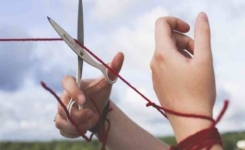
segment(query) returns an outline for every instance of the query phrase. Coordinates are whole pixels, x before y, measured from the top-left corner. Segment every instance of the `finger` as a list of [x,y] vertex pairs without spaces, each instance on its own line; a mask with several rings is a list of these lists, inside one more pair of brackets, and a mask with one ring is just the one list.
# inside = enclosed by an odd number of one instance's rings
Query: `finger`
[[[70,114],[69,114],[72,119],[77,123],[79,124],[85,122],[89,119],[92,119],[94,114],[93,113],[91,110],[87,109],[85,109],[79,110],[77,103],[74,103],[72,106]],[[63,107],[59,104],[58,107],[58,113],[62,118],[67,119],[67,115]]]
[[196,58],[200,59],[211,58],[211,52],[210,35],[210,28],[208,19],[206,14],[204,13],[200,13],[197,18],[196,21],[195,28],[195,32],[194,36],[195,40],[194,49],[195,47],[195,52],[194,59],[196,55]]
[[85,101],[85,96],[84,94],[77,85],[75,78],[70,76],[65,76],[62,80],[62,84],[63,88],[64,88],[71,98],[72,98],[79,104],[83,104]]
[[76,134],[67,133],[65,132],[60,130],[60,134],[64,137],[69,138],[77,138],[81,136],[82,135]]
[[171,17],[162,17],[164,18],[159,18],[156,22],[155,29],[155,33],[156,47],[164,48],[169,49],[177,48],[176,47],[174,42],[173,44],[172,35],[172,31],[174,30],[185,33],[189,31],[190,27],[187,23],[177,18]]
[[[60,97],[61,101],[65,104],[66,108],[68,104],[71,98],[70,98],[68,93],[65,91],[62,93],[61,99]],[[65,111],[63,107],[58,103],[58,114],[64,118],[68,117],[67,116]]]
[[[122,67],[124,61],[124,57],[123,53],[118,53],[114,58],[110,64],[109,66],[110,66],[112,70],[113,70],[117,73],[119,73]],[[116,79],[117,77],[115,74],[108,70],[108,76],[112,81]]]
[[72,109],[71,114],[72,119],[78,124],[85,123],[89,120],[91,120],[93,118],[94,114],[91,110],[87,109],[77,110],[79,109]]
[[[68,122],[67,121],[67,120],[63,118],[59,115],[56,116],[55,125],[57,129],[58,127],[58,129],[63,131],[67,133],[76,134],[78,134],[78,132],[75,126]],[[86,123],[78,124],[79,128],[79,130],[83,133],[81,134],[85,134],[86,131],[91,128],[92,124],[92,120],[87,120],[87,122]]]
[[175,32],[173,32],[173,36],[175,37],[176,41],[176,45],[178,49],[184,49],[191,53],[192,55],[194,52],[194,40],[192,39],[188,36],[181,33]]

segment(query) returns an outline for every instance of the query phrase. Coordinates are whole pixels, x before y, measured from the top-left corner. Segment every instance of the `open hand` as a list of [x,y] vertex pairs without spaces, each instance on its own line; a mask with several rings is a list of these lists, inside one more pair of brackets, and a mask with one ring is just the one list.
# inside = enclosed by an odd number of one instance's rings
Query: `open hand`
[[[215,81],[210,40],[210,29],[208,19],[205,13],[200,13],[197,18],[195,28],[195,36],[194,34],[195,41],[184,34],[189,31],[190,28],[188,24],[178,18],[168,17],[159,18],[156,22],[155,37],[156,43],[155,52],[151,62],[153,86],[161,105],[166,108],[174,111],[183,113],[204,115],[212,118],[212,112],[216,96],[215,85]],[[198,119],[188,119],[167,114],[177,136],[177,140],[183,139],[184,137],[208,126],[209,122]],[[193,58],[189,57],[183,50],[186,50],[193,55]]]

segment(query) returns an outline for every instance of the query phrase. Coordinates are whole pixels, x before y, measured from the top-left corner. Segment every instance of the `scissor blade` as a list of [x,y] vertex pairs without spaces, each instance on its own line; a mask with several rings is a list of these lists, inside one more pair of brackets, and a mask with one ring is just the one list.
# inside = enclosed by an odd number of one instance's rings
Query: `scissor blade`
[[82,0],[79,0],[78,15],[78,30],[77,35],[78,33],[77,38],[77,40],[82,44],[84,44],[84,28],[83,13],[83,9]]
[[48,19],[51,24],[56,31],[60,36],[67,44],[79,57],[80,55],[81,50],[83,50],[82,48],[78,48],[80,47],[72,37],[62,28],[54,21],[50,18],[48,16]]
[[[82,44],[84,44],[84,29],[83,14],[83,9],[82,0],[79,0],[78,9],[78,17],[77,32],[77,40]],[[80,83],[79,83],[82,76],[83,64],[83,60],[78,57],[78,67],[77,80],[79,85],[78,85],[80,88]]]

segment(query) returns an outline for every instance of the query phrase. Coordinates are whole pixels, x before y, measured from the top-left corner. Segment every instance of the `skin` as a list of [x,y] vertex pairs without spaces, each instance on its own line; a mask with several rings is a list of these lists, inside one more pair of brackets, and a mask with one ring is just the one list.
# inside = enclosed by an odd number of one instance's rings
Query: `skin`
[[[160,103],[163,107],[179,112],[190,114],[198,114],[211,117],[216,96],[215,85],[215,81],[210,40],[210,29],[208,19],[205,13],[200,13],[197,18],[195,26],[195,36],[194,34],[195,41],[189,37],[183,34],[189,31],[190,27],[187,23],[177,18],[169,17],[159,18],[156,22],[156,31],[155,35],[156,43],[155,53],[151,61],[152,77],[154,89]],[[184,138],[210,126],[211,122],[206,120],[180,117],[169,114],[167,115],[175,133],[176,138],[178,142],[182,141]],[[193,58],[187,57],[181,54],[180,51],[185,49],[194,55]],[[214,146],[214,149],[223,149],[219,146]]]
[[[204,13],[198,15],[195,28],[195,41],[183,34],[189,31],[189,25],[178,18],[170,17],[166,17],[160,18],[156,21],[155,36],[156,43],[155,52],[150,64],[152,72],[153,87],[160,103],[164,107],[178,112],[204,115],[212,117],[212,112],[216,96],[215,87],[215,82],[210,41],[210,29],[207,17]],[[98,122],[99,115],[91,101],[91,97],[99,107],[101,112],[109,100],[112,86],[106,82],[103,76],[93,79],[83,80],[81,84],[81,89],[78,88],[74,78],[70,76],[66,76],[62,81],[64,91],[61,100],[67,105],[71,97],[78,103],[83,105],[84,109],[80,110],[74,106],[71,114],[73,119],[78,123],[81,130],[85,133]],[[109,113],[107,117],[111,121],[111,126],[108,137],[107,146],[108,149],[124,150],[133,150],[137,149],[146,150],[168,150],[169,146],[154,137],[136,124],[131,120],[111,101],[111,106],[113,111]],[[167,114],[174,131],[177,141],[179,142],[188,136],[208,127],[211,123],[205,120],[180,117],[169,114]],[[60,105],[58,105],[58,112],[55,123],[62,136],[69,138],[75,138],[80,137],[74,127],[66,121],[66,114]],[[118,53],[109,65],[115,71],[120,72],[123,63],[124,57],[122,53]],[[184,48],[195,56],[191,58],[183,52]],[[216,144],[211,150],[218,150],[223,149]],[[109,72],[109,78],[113,81],[116,77]],[[128,137],[137,137],[138,138],[130,138]]]
[[[97,123],[99,118],[99,115],[93,104],[91,102],[89,98],[92,97],[96,104],[99,108],[101,112],[108,102],[112,87],[102,76],[96,79],[83,80],[81,84],[81,89],[78,88],[76,84],[75,77],[67,76],[62,79],[62,84],[65,90],[61,97],[62,102],[67,105],[72,97],[78,104],[83,104],[84,109],[79,111],[77,107],[74,106],[71,113],[72,118],[79,124],[80,129],[85,133]],[[107,117],[110,120],[111,126],[106,145],[107,149],[126,150],[135,150],[136,147],[142,150],[168,150],[169,146],[163,143],[147,132],[136,124],[129,118],[111,101],[111,105],[113,111],[108,114]],[[68,138],[76,138],[80,137],[74,126],[67,122],[65,112],[61,106],[62,105],[58,105],[58,113],[55,120],[56,126],[60,131],[61,135]],[[118,53],[112,61],[110,65],[111,68],[119,72],[122,66],[124,57],[122,53]],[[109,73],[110,80],[114,80],[116,77]],[[80,98],[85,96],[86,100],[81,100]],[[128,138],[137,135],[137,138]],[[106,126],[107,129],[107,123]]]

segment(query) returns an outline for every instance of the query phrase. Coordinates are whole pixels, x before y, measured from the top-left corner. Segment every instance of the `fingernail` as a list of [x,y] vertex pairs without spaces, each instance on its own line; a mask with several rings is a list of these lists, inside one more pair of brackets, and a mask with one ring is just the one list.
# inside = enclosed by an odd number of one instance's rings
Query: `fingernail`
[[79,94],[78,97],[78,104],[83,104],[85,101],[85,96],[83,94]]
[[198,19],[196,20],[201,21],[207,21],[208,20],[207,15],[203,12],[202,12],[198,15]]

